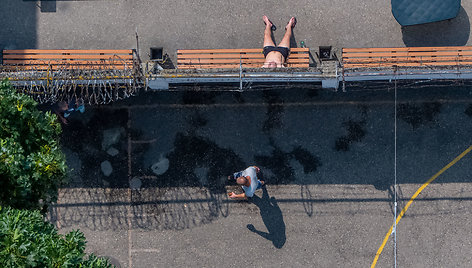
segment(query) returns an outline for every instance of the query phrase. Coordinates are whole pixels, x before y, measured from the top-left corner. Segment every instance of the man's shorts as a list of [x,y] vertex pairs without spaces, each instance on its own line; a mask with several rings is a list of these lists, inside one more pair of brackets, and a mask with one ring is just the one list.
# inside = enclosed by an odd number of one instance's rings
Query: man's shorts
[[290,49],[286,47],[279,47],[269,46],[265,46],[263,49],[264,58],[265,57],[267,57],[267,54],[274,51],[281,53],[284,58],[285,61],[288,57]]
[[258,187],[257,185],[256,190],[261,189],[262,188],[262,184],[260,180],[257,180],[258,184]]

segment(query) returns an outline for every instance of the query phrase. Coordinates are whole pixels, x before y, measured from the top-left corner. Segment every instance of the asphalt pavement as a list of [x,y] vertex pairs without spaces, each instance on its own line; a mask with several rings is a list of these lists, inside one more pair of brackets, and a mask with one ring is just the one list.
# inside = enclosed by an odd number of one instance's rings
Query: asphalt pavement
[[[107,106],[88,108],[84,114],[75,115],[64,129],[63,145],[72,169],[68,186],[61,189],[58,204],[51,209],[50,220],[64,232],[77,228],[84,232],[88,240],[88,250],[102,256],[108,256],[123,267],[181,267],[191,265],[199,267],[236,267],[241,265],[259,267],[369,267],[394,220],[395,144],[395,101],[393,84],[387,84],[375,91],[358,89],[347,92],[332,92],[316,88],[283,88],[245,92],[146,92],[132,99]],[[420,187],[470,146],[472,106],[471,88],[467,85],[437,87],[422,85],[400,85],[397,91],[397,215]],[[406,267],[469,266],[471,259],[468,253],[470,233],[467,222],[471,217],[469,207],[472,200],[470,178],[471,155],[467,154],[445,171],[416,198],[398,224],[396,241],[398,266]],[[227,181],[225,176],[250,165],[260,166],[268,186],[256,193],[257,197],[249,201],[234,201],[227,198],[227,192],[241,190]],[[378,267],[392,267],[394,262],[394,238],[390,236],[378,261]]]
[[267,15],[278,28],[273,34],[277,43],[284,35],[284,28],[291,16],[296,16],[298,21],[292,41],[292,46],[299,46],[302,40],[315,53],[319,46],[332,46],[337,51],[344,47],[381,47],[470,45],[470,15],[472,11],[472,1],[462,1],[462,7],[456,19],[425,25],[413,26],[402,28],[394,19],[389,1],[364,0],[360,1],[338,0],[294,1],[249,0],[243,3],[232,1],[141,0],[137,1],[121,0],[77,1],[50,0],[46,1],[29,1],[3,0],[0,15],[0,49],[18,49],[31,48],[54,49],[126,49],[139,48],[135,38],[137,31],[141,57],[145,60],[149,59],[150,47],[160,47],[175,61],[176,49],[233,48],[255,48],[262,47],[264,25],[262,15]]

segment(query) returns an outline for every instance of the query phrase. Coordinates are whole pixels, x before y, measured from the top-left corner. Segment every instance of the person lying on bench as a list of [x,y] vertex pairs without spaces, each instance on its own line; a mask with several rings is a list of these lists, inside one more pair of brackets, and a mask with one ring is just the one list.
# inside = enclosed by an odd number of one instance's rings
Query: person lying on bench
[[265,25],[264,37],[263,52],[265,59],[264,66],[263,64],[262,68],[274,68],[283,67],[288,57],[290,50],[290,40],[292,35],[292,31],[296,24],[296,18],[292,17],[285,28],[286,31],[284,36],[280,43],[276,47],[272,37],[272,31],[273,23],[264,14],[263,18]]

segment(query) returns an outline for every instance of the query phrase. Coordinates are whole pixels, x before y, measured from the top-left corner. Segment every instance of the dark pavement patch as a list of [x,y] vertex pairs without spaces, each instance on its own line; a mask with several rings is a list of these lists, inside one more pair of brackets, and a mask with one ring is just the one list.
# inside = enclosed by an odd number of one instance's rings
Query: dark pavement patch
[[271,155],[255,155],[254,158],[257,165],[259,165],[265,169],[270,169],[275,176],[269,177],[264,177],[267,183],[274,184],[282,184],[291,183],[296,180],[293,167],[290,164],[290,160],[295,159],[302,165],[305,173],[315,172],[320,165],[321,167],[321,162],[318,157],[315,156],[308,151],[298,146],[289,152],[285,152],[272,143],[273,149]]
[[[215,143],[206,138],[178,133],[175,138],[174,145],[174,150],[166,156],[169,160],[169,168],[165,173],[159,176],[153,182],[160,186],[208,186],[212,192],[225,192],[224,186],[226,181],[226,177],[231,174],[240,167],[245,166],[245,164],[241,158],[230,149],[222,148]],[[199,168],[208,168],[208,185],[203,185],[194,171]]]
[[467,108],[464,113],[470,117],[472,117],[472,104],[469,104]]
[[291,153],[294,158],[302,164],[304,172],[305,173],[315,172],[322,164],[318,157],[312,155],[309,151],[305,149],[300,146],[296,147],[296,149],[295,147]]
[[220,92],[212,91],[206,91],[192,90],[188,90],[190,91],[185,91],[182,97],[182,100],[183,104],[210,104],[215,103],[215,97],[220,94],[218,93]]
[[[128,170],[127,159],[127,141],[123,126],[127,125],[128,114],[126,109],[115,110],[87,108],[86,112],[89,118],[81,118],[82,114],[71,115],[70,121],[68,125],[63,126],[63,133],[61,137],[61,145],[77,154],[81,161],[82,165],[78,173],[81,183],[75,186],[86,187],[95,187],[99,186],[125,188],[128,187],[128,181],[127,174]],[[112,128],[118,131],[117,136],[113,138],[113,144],[104,144],[104,134]],[[101,171],[101,165],[104,161],[108,161],[111,165],[112,169],[110,176],[105,176]],[[113,156],[106,151],[112,147],[119,152]]]
[[441,103],[437,102],[433,102],[429,103],[424,103],[420,105],[414,104],[399,104],[397,114],[399,119],[401,119],[412,126],[413,129],[416,129],[421,126],[429,123],[434,122],[435,118],[441,111]]
[[358,121],[350,119],[349,120],[345,122],[344,121],[342,125],[346,128],[348,133],[346,136],[342,136],[337,139],[335,143],[335,149],[338,151],[349,151],[351,145],[355,142],[359,142],[365,137],[366,133],[365,127],[366,123],[366,121],[364,120]]
[[268,104],[266,115],[267,119],[263,122],[263,126],[262,128],[264,132],[268,133],[274,129],[278,129],[283,127],[283,123],[281,117],[283,116],[284,108],[281,104],[284,102],[277,92],[267,90],[263,92],[263,96],[265,100]]

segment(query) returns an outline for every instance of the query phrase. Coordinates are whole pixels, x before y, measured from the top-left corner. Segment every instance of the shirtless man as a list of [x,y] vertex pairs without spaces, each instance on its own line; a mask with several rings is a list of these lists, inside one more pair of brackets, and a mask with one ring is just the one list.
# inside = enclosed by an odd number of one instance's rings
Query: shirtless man
[[265,62],[262,68],[274,68],[283,67],[288,57],[290,49],[290,39],[292,35],[292,31],[296,24],[296,18],[292,17],[289,21],[286,27],[285,26],[286,31],[284,36],[280,43],[276,46],[272,39],[272,23],[265,14],[263,17],[264,22],[266,25],[264,33],[264,44],[263,53],[265,57]]

